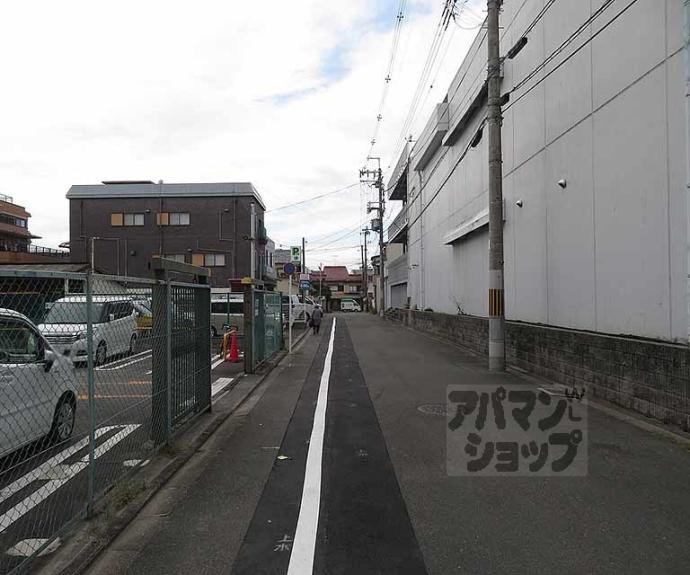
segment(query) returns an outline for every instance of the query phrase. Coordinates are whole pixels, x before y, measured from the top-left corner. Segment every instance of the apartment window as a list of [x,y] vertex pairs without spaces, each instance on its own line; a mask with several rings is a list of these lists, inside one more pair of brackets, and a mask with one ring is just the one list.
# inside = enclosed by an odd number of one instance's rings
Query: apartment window
[[144,213],[129,213],[124,215],[124,226],[144,226]]
[[157,214],[157,225],[162,226],[186,226],[190,225],[190,214],[185,212],[162,212]]
[[122,226],[144,226],[145,222],[144,215],[143,213],[111,213],[111,226],[121,227]]
[[26,228],[27,226],[27,220],[19,218],[6,214],[0,214],[0,222],[8,224],[19,227]]
[[167,259],[175,261],[179,263],[185,263],[185,255],[183,254],[167,254],[163,256],[166,260]]
[[204,254],[204,267],[220,267],[225,266],[225,254]]

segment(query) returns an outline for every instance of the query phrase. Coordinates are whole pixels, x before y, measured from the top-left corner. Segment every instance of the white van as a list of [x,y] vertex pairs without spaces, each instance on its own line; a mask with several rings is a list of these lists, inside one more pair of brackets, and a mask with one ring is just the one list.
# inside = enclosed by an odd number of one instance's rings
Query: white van
[[222,335],[225,331],[224,325],[236,329],[238,334],[244,334],[244,293],[211,293],[211,330],[212,336]]
[[348,312],[361,312],[362,310],[360,304],[353,300],[343,300],[341,303],[341,311]]
[[71,436],[74,426],[78,394],[77,383],[72,364],[66,357],[59,355],[41,335],[36,327],[28,318],[17,312],[0,308],[0,458],[45,436],[60,442],[66,441]]
[[[94,364],[101,365],[110,357],[120,354],[131,353],[135,350],[137,337],[137,314],[131,298],[124,296],[94,296],[92,305]],[[87,322],[87,314],[86,295],[61,298],[52,304],[42,324],[39,325],[39,330],[57,352],[61,354],[68,351],[73,363],[82,363],[87,361],[87,342],[86,338]]]

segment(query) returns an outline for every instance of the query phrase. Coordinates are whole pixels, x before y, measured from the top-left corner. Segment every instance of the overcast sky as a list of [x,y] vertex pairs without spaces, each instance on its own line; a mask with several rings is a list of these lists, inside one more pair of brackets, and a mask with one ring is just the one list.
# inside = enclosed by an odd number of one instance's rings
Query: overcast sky
[[[251,181],[263,196],[269,211],[266,220],[269,236],[279,244],[297,244],[304,235],[308,242],[308,266],[359,263],[359,233],[346,234],[362,222],[363,203],[374,195],[357,185],[339,194],[290,209],[270,210],[358,182],[358,172],[367,156],[383,87],[399,0],[305,0],[254,2],[231,0],[121,0],[114,2],[36,0],[24,2],[4,2],[0,10],[0,49],[3,54],[3,89],[0,95],[0,193],[10,195],[32,213],[31,232],[43,237],[35,243],[55,247],[69,237],[68,206],[64,196],[71,184],[97,183],[109,179],[149,179],[170,182]],[[408,0],[395,64],[374,154],[383,157],[383,169],[397,159],[392,157],[444,4],[443,0]],[[476,32],[450,23],[440,54],[433,89],[425,88],[425,105],[417,115],[411,134],[416,135],[427,119],[431,106],[441,101]],[[471,0],[475,15],[481,16],[481,0]]]

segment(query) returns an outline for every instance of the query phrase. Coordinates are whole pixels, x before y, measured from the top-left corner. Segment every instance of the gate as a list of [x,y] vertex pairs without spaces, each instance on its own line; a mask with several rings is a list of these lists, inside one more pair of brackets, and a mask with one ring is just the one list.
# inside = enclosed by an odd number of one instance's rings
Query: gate
[[252,373],[257,367],[270,358],[283,348],[284,343],[283,334],[282,293],[251,289],[251,315],[250,322],[245,321],[245,335],[251,330],[251,349],[249,353],[245,352],[245,371]]

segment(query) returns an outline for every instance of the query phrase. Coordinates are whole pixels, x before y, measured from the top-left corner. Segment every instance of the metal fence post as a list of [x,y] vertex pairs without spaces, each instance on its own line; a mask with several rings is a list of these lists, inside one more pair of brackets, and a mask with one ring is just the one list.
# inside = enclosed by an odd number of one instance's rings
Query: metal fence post
[[95,496],[95,445],[96,441],[95,432],[96,421],[95,412],[94,346],[93,345],[93,282],[92,271],[86,273],[85,289],[86,287],[86,314],[87,324],[86,328],[87,364],[88,405],[89,421],[89,446],[87,516],[91,516],[93,512],[93,507]]
[[172,436],[172,324],[173,320],[172,307],[172,286],[169,278],[166,283],[166,375],[166,441],[169,442]]

